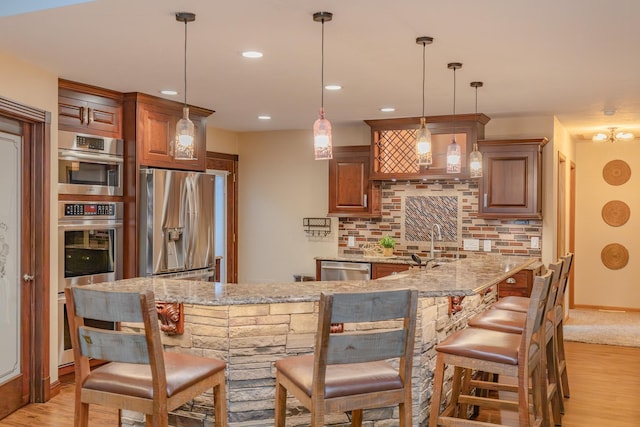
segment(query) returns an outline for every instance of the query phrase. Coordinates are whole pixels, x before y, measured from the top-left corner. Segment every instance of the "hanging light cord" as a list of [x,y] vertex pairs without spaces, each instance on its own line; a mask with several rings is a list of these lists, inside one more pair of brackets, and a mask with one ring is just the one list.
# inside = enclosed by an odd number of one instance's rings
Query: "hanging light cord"
[[457,70],[454,66],[454,71],[453,75],[454,79],[453,98],[453,141],[457,140],[456,139],[456,87],[456,70]]
[[321,114],[324,119],[324,25],[325,21],[324,17],[321,21],[322,25],[321,40],[321,110],[322,108]]
[[425,66],[426,60],[425,61],[426,53],[426,43],[424,42],[422,43],[423,47],[423,51],[422,60],[423,64],[422,71],[422,117],[425,117],[425,96],[426,68],[426,64]]
[[184,25],[185,23],[184,29],[185,33],[184,36],[184,107],[188,106],[187,105],[187,20],[185,19]]

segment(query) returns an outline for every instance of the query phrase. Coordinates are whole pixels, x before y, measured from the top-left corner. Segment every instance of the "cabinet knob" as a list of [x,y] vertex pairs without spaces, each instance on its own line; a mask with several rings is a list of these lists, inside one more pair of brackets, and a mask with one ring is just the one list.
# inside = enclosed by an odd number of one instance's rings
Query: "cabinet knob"
[[483,204],[485,208],[487,207],[487,203],[488,197],[487,193],[484,193],[483,200]]
[[514,284],[516,283],[516,279],[512,277],[506,279],[505,283],[510,284]]
[[366,209],[367,205],[367,194],[364,194],[363,197],[364,206]]

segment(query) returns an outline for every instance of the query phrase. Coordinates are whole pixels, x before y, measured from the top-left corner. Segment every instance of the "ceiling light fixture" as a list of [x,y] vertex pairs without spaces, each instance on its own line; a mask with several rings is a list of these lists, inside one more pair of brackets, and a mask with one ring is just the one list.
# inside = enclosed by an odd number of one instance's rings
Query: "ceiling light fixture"
[[263,57],[263,53],[258,51],[244,51],[243,53],[242,51],[242,56],[246,58],[250,58],[253,59],[257,58],[261,58]]
[[[470,155],[470,178],[478,178],[482,177],[483,173],[483,164],[482,153],[478,149],[478,144],[476,140],[473,146],[473,150]],[[478,108],[477,110],[478,89],[479,87],[483,87],[483,82],[479,81],[475,81],[470,83],[471,87],[475,88],[475,118],[477,122]]]
[[184,22],[185,26],[184,43],[184,96],[183,117],[176,123],[175,149],[174,156],[176,160],[195,160],[195,127],[193,123],[189,118],[189,109],[187,105],[187,23],[195,21],[195,14],[188,12],[179,12],[175,15],[177,21]]
[[453,70],[453,115],[452,119],[453,123],[453,133],[452,140],[447,149],[447,160],[446,173],[461,173],[461,151],[459,146],[456,141],[456,125],[455,121],[456,109],[456,71],[462,67],[462,63],[455,62],[448,64],[448,68]]
[[620,141],[627,141],[632,140],[636,137],[632,133],[626,132],[617,132],[616,134],[617,127],[611,127],[607,129],[609,129],[609,133],[599,133],[593,136],[591,140],[598,142],[610,142],[614,143]]
[[321,107],[319,113],[319,117],[315,122],[313,127],[314,141],[314,154],[315,160],[325,160],[332,159],[332,136],[331,123],[325,118],[324,103],[324,23],[332,20],[333,13],[328,12],[317,12],[313,14],[313,20],[322,24],[321,62]]
[[420,166],[425,166],[427,167],[432,164],[432,134],[426,126],[425,107],[425,93],[426,71],[426,45],[433,43],[433,38],[426,36],[416,38],[416,44],[421,44],[423,48],[422,57],[422,115],[420,119],[420,127],[416,134],[416,150],[417,164]]

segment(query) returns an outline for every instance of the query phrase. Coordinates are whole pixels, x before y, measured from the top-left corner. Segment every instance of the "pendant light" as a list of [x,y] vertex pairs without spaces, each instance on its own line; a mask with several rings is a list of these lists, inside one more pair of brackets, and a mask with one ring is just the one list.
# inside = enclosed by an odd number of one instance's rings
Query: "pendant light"
[[192,160],[196,159],[195,154],[195,127],[193,123],[189,118],[189,109],[187,105],[187,23],[195,21],[195,14],[188,12],[178,12],[176,15],[176,20],[185,24],[184,47],[184,96],[183,117],[177,122],[176,127],[175,144],[174,159],[179,160]]
[[456,70],[462,68],[462,63],[459,63],[449,63],[448,68],[453,70],[453,119],[453,135],[452,140],[447,149],[447,160],[446,173],[461,173],[461,151],[459,146],[456,141],[456,125],[455,121],[456,107]]
[[416,137],[416,150],[417,164],[420,166],[425,166],[427,167],[432,164],[432,134],[426,126],[425,105],[425,91],[426,69],[426,62],[425,58],[426,54],[426,45],[433,43],[433,38],[426,36],[416,38],[416,43],[423,45],[422,64],[422,115],[420,121],[420,127],[417,132]]
[[319,113],[319,117],[315,122],[313,127],[314,143],[314,154],[315,160],[325,160],[332,159],[332,136],[331,123],[325,118],[324,103],[324,23],[332,20],[333,13],[328,12],[317,12],[312,15],[315,22],[321,22],[322,26],[321,62],[321,107]]
[[[478,142],[474,142],[473,150],[470,155],[470,178],[478,178],[482,177],[483,173],[483,161],[481,152],[478,149]],[[477,100],[478,88],[483,86],[483,82],[479,81],[475,81],[470,83],[471,87],[475,88],[475,117],[477,121]]]

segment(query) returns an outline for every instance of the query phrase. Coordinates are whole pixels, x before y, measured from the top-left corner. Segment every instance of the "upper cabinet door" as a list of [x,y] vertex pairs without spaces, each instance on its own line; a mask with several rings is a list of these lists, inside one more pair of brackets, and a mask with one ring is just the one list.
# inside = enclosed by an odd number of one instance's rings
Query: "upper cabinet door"
[[92,134],[116,138],[122,138],[122,119],[123,115],[122,102],[122,94],[104,89],[60,79],[59,84],[59,91],[58,102],[59,112],[58,125],[60,130]]
[[206,119],[213,111],[195,107],[190,107],[190,119],[194,124],[196,133],[195,138],[195,160],[175,160],[174,155],[174,146],[176,124],[182,116],[182,104],[140,93],[128,93],[124,95],[125,115],[127,122],[127,138],[135,141],[137,164],[141,166],[147,166],[185,170],[202,171],[206,170]]
[[479,141],[479,148],[483,156],[483,175],[479,184],[479,199],[478,216],[486,218],[509,218],[538,219],[542,218],[541,194],[542,188],[542,165],[541,156],[542,148],[547,142],[546,138],[532,139]]
[[381,216],[381,195],[380,184],[369,181],[370,163],[370,146],[333,147],[333,159],[329,160],[329,216],[348,217],[364,217]]

